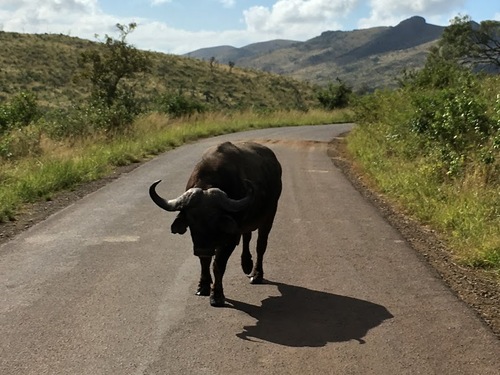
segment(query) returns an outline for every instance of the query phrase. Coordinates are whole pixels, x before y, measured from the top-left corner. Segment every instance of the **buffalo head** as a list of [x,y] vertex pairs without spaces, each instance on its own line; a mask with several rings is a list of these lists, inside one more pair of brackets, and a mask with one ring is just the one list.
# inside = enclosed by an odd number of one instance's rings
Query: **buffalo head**
[[150,186],[149,193],[153,202],[161,208],[168,211],[180,211],[171,226],[171,233],[184,234],[189,227],[193,243],[194,254],[198,256],[213,256],[217,247],[234,242],[238,243],[240,233],[238,225],[232,214],[240,212],[248,208],[252,201],[252,191],[251,186],[245,197],[238,200],[229,198],[225,192],[218,188],[203,189],[194,187],[187,190],[180,196],[174,199],[167,200],[158,195],[155,188],[162,180],[158,180]]

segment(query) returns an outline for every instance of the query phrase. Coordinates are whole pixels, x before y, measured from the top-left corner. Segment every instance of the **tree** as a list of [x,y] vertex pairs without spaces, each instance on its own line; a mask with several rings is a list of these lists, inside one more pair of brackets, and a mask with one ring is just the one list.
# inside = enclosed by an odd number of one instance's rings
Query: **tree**
[[438,46],[438,52],[445,58],[452,59],[464,64],[475,66],[493,66],[500,69],[500,21],[483,21],[479,24],[473,22],[469,16],[457,16],[451,21],[451,25],[445,28],[441,39]]
[[209,59],[209,63],[210,69],[213,71],[214,70],[217,63],[217,61],[215,57],[213,56]]
[[324,89],[318,92],[317,97],[319,101],[324,108],[328,110],[332,110],[336,108],[342,108],[346,107],[349,103],[350,98],[352,93],[352,88],[347,85],[341,80],[338,77],[337,80],[338,84],[329,83],[329,85]]
[[115,118],[108,117],[105,122],[105,127],[116,127],[122,125],[123,121],[130,121],[137,110],[134,98],[135,92],[129,81],[137,75],[135,74],[149,72],[151,61],[144,53],[126,42],[126,38],[137,26],[134,22],[127,25],[116,24],[121,36],[117,39],[106,35],[103,42],[104,47],[82,52],[79,64],[82,71],[81,76],[89,80],[91,84],[91,101],[93,105],[102,109],[109,115]]

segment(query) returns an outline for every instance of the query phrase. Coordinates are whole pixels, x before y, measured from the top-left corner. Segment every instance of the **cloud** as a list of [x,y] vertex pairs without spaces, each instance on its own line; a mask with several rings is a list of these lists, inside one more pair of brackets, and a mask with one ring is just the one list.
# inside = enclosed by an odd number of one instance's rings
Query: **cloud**
[[5,31],[14,31],[30,33],[41,33],[45,32],[56,33],[75,33],[80,36],[85,37],[91,37],[95,32],[95,30],[102,30],[104,25],[111,26],[104,29],[108,30],[118,22],[115,18],[103,14],[99,8],[97,0],[8,0],[1,3],[6,5],[0,13],[0,28]]
[[271,8],[260,6],[254,6],[244,11],[244,18],[248,31],[258,34],[265,34],[274,37],[287,36],[288,38],[295,37],[302,39],[316,35],[322,31],[336,29],[341,27],[341,21],[354,7],[359,0],[278,0]]
[[426,17],[432,20],[439,21],[448,21],[457,10],[463,8],[466,0],[416,0],[404,2],[399,0],[371,0],[369,2],[371,9],[369,18],[361,18],[357,25],[363,28],[386,25],[393,25],[398,23],[402,20],[409,17],[417,15]]
[[[183,54],[200,48],[231,44],[237,46],[245,45],[256,41],[246,31],[242,30],[214,31],[198,31],[194,32],[170,27],[167,24],[159,22],[146,22],[138,24],[138,28],[128,37],[129,42],[134,45],[146,50],[152,50],[175,54]],[[160,37],[165,35],[165,38]]]

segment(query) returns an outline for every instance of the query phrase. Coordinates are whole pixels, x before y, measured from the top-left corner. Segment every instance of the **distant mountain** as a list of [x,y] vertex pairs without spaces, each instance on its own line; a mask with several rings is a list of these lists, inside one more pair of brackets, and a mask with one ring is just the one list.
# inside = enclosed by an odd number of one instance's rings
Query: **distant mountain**
[[185,56],[197,58],[197,59],[208,60],[214,57],[220,62],[227,63],[231,61],[235,62],[244,58],[250,58],[253,56],[272,52],[281,48],[286,48],[300,42],[285,40],[274,40],[270,41],[251,44],[241,48],[238,48],[230,46],[222,46],[199,49],[191,53],[186,54]]
[[428,50],[442,35],[444,27],[428,24],[424,18],[416,16],[405,20],[393,27],[378,27],[349,31],[326,31],[316,37],[303,42],[287,40],[275,40],[253,44],[239,48],[228,46],[221,46],[197,50],[184,55],[197,59],[208,60],[214,58],[220,63],[225,64],[232,62],[237,66],[252,68],[285,75],[319,84],[331,83],[338,77],[357,89],[370,89],[395,85],[395,78],[406,68],[419,68],[423,66]]

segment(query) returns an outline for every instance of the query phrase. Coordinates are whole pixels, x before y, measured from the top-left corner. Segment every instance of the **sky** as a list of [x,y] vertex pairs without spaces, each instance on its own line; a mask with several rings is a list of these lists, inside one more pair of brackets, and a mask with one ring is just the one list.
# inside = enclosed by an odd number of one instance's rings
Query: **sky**
[[137,28],[126,38],[129,43],[140,49],[175,54],[183,54],[202,48],[226,45],[241,47],[252,43],[278,39],[304,41],[319,35],[324,31],[361,29],[378,26],[394,26],[403,20],[416,15],[424,17],[428,23],[445,26],[457,15],[468,15],[478,22],[485,20],[500,20],[500,1],[496,0],[264,0],[0,0],[0,31],[27,33],[51,33],[69,35],[96,41],[107,35],[118,38],[117,23],[125,25],[135,21]]

